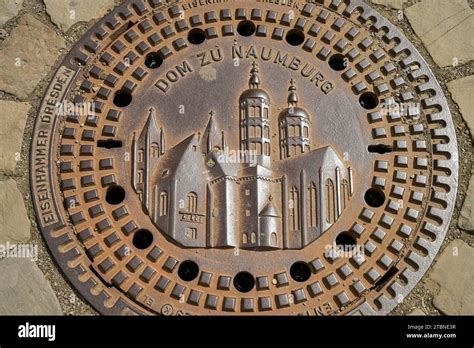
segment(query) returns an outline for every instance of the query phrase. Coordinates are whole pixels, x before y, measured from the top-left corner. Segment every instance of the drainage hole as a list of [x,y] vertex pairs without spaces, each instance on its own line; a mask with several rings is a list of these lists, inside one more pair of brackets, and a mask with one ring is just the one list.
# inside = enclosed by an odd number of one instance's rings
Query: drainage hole
[[134,233],[132,242],[135,247],[142,250],[147,248],[150,247],[153,241],[153,234],[148,230],[144,229],[140,229]]
[[188,40],[191,44],[198,45],[203,43],[206,39],[206,34],[204,30],[197,28],[196,28],[189,31],[188,36]]
[[240,22],[237,28],[237,32],[241,35],[246,37],[250,36],[254,34],[256,30],[255,24],[251,21],[243,21],[241,22]]
[[288,43],[293,46],[297,46],[302,44],[304,41],[305,37],[304,33],[300,30],[296,29],[292,29],[287,33],[286,38],[287,43]]
[[114,105],[118,107],[125,107],[129,105],[132,101],[132,94],[127,91],[121,90],[116,92],[113,101]]
[[163,62],[163,59],[161,55],[156,52],[152,52],[148,54],[145,59],[145,66],[146,66],[151,69],[155,69],[161,66]]
[[360,105],[364,108],[368,110],[373,109],[378,106],[379,102],[378,98],[374,93],[370,92],[365,92],[360,96],[359,101]]
[[311,274],[311,270],[309,266],[306,262],[300,261],[298,261],[293,264],[290,268],[290,274],[292,278],[293,279],[298,282],[304,282],[308,280],[310,278]]
[[374,284],[373,288],[383,287],[386,284],[398,273],[398,271],[397,267],[393,266]]
[[354,249],[356,246],[356,240],[352,235],[345,231],[338,234],[335,241],[337,246],[341,248],[345,251],[349,251]]
[[248,272],[242,271],[237,274],[234,278],[233,282],[234,286],[239,292],[246,293],[250,291],[254,288],[255,284],[255,280],[253,276],[253,275]]
[[393,149],[392,150],[392,146],[383,144],[378,144],[374,145],[369,145],[368,147],[368,151],[371,153],[375,153],[382,154],[391,153]]
[[377,189],[371,188],[365,192],[364,199],[367,204],[371,207],[377,208],[382,206],[384,204],[385,200],[385,196],[383,192]]
[[199,272],[199,267],[195,262],[190,260],[186,260],[181,263],[178,270],[178,275],[182,280],[187,281],[191,281],[195,279],[198,276]]
[[108,140],[98,140],[97,145],[100,148],[112,149],[115,148],[120,148],[123,146],[123,142],[121,141],[110,139],[106,139]]
[[112,205],[117,205],[123,202],[125,198],[125,191],[121,186],[115,185],[110,187],[107,191],[106,196],[106,202]]
[[331,68],[336,71],[340,71],[344,70],[347,66],[347,62],[346,60],[347,58],[340,54],[336,54],[332,56],[331,57],[328,63]]

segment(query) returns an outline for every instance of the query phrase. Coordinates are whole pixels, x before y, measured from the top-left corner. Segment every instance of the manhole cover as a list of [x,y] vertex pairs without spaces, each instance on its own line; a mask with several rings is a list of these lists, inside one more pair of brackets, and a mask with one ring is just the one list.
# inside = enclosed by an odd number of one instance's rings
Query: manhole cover
[[171,3],[135,0],[124,3],[98,23],[65,58],[49,86],[39,112],[32,144],[31,179],[38,221],[55,259],[78,291],[103,314],[387,314],[408,294],[430,266],[446,234],[456,195],[458,160],[454,128],[444,95],[425,61],[394,26],[361,1],[186,1]]

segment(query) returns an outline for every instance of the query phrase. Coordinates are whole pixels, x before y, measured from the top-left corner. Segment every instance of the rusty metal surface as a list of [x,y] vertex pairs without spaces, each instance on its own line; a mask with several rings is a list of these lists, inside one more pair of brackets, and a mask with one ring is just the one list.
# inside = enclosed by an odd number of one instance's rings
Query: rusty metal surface
[[32,145],[31,184],[39,224],[54,257],[75,288],[102,314],[220,315],[225,314],[298,314],[321,315],[346,314],[388,314],[419,281],[432,262],[446,234],[456,194],[458,165],[455,134],[447,103],[427,64],[397,29],[362,1],[296,1],[279,4],[265,1],[184,1],[172,2],[129,0],[101,20],[69,53],[49,86],[38,114]]

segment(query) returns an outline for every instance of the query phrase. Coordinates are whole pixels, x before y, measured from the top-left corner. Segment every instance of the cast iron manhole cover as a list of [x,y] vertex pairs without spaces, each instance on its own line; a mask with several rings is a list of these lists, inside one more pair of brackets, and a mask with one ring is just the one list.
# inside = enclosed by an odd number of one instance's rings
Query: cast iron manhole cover
[[41,105],[32,142],[31,181],[38,221],[54,257],[76,289],[102,314],[387,314],[402,300],[429,268],[446,234],[456,195],[458,160],[455,133],[445,97],[425,61],[397,29],[362,1],[187,1],[173,2],[129,0],[99,22],[68,54],[52,80]]

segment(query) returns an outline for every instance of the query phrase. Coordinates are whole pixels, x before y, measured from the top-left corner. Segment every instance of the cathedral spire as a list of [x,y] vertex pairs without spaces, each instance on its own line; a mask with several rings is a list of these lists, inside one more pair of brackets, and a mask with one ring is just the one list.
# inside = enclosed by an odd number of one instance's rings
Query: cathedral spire
[[204,132],[201,140],[202,148],[203,153],[207,154],[218,148],[220,149],[221,142],[223,139],[223,135],[218,129],[215,119],[216,112],[212,109],[209,114],[209,120],[206,128]]
[[145,130],[148,134],[152,134],[154,135],[158,133],[158,127],[156,119],[156,110],[154,107],[150,107],[149,110],[149,114],[145,127],[144,132]]
[[296,92],[296,88],[294,79],[291,79],[290,84],[290,86],[288,90],[289,91],[288,100],[288,105],[291,107],[297,106],[298,100],[298,98]]
[[252,64],[251,76],[249,82],[249,87],[252,88],[258,88],[260,83],[260,81],[258,73],[259,73],[258,66],[256,61],[255,60]]
[[310,137],[310,117],[307,111],[298,105],[299,101],[297,93],[295,80],[291,79],[289,88],[288,89],[288,107],[281,112],[278,118],[279,119],[280,137],[280,157],[283,159],[310,151],[311,142]]
[[156,115],[156,110],[152,105],[149,109],[149,118],[151,118],[155,119]]

